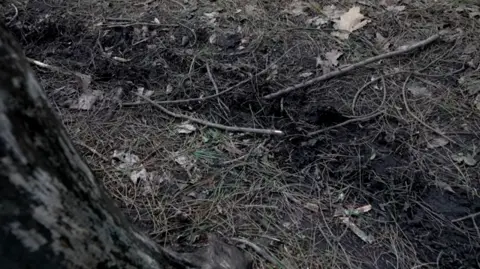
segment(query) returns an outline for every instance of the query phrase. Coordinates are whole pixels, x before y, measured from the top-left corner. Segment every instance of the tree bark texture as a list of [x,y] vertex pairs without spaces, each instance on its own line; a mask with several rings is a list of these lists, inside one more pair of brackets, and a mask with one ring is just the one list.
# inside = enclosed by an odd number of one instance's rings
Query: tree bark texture
[[249,266],[242,253],[237,249],[217,240],[212,240],[212,246],[192,254],[175,252],[169,249],[157,246],[154,242],[136,230],[124,217],[105,193],[101,185],[95,179],[91,171],[72,144],[62,124],[52,110],[44,93],[26,59],[20,47],[4,27],[0,26],[0,268],[89,268],[165,268],[171,265],[183,268],[245,268]]

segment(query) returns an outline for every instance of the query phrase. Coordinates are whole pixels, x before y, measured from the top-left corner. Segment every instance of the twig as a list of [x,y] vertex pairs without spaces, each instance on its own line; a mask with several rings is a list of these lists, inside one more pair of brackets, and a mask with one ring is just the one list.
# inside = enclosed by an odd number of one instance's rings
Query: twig
[[386,112],[382,110],[383,111],[378,111],[374,113],[364,116],[353,118],[333,126],[331,126],[312,132],[308,133],[307,136],[313,136],[329,130],[333,129],[352,123],[356,122],[365,121],[383,114]]
[[402,95],[405,108],[410,116],[412,117],[425,127],[430,130],[446,139],[454,144],[459,145],[456,141],[452,139],[436,129],[432,127],[426,123],[414,114],[409,107],[406,95],[406,86],[408,81],[410,77],[410,74],[405,80],[402,89]]
[[337,70],[323,75],[289,87],[285,88],[281,90],[264,96],[263,99],[272,99],[284,94],[306,87],[318,82],[326,80],[338,76],[343,75],[346,73],[374,62],[387,58],[392,57],[410,52],[414,50],[427,45],[437,40],[440,36],[438,33],[428,38],[410,46],[402,49],[368,58],[364,60],[357,63],[352,64],[342,69]]
[[175,113],[168,110],[162,106],[150,99],[146,97],[139,94],[135,94],[145,100],[152,105],[156,107],[166,114],[173,117],[178,118],[186,119],[196,123],[204,125],[210,127],[220,129],[227,131],[236,132],[255,133],[262,134],[279,135],[283,135],[283,132],[279,130],[265,129],[259,129],[243,127],[238,127],[222,125],[199,119],[187,115],[179,114]]
[[66,75],[73,75],[80,79],[81,83],[82,83],[82,87],[84,91],[87,91],[92,79],[90,75],[88,75],[75,71],[71,71],[55,66],[44,63],[27,57],[27,61],[40,67],[48,69],[52,71],[60,73]]
[[375,78],[363,85],[356,93],[353,99],[351,107],[352,113],[354,116],[355,114],[355,108],[357,100],[360,95],[363,91],[364,90],[370,85],[376,82],[382,78],[381,76],[376,78]]
[[74,143],[87,149],[92,153],[97,156],[99,157],[106,162],[107,162],[111,161],[106,157],[93,148],[85,144],[86,143],[76,141]]
[[19,14],[18,9],[12,2],[11,5],[14,9],[15,11],[15,12],[14,16],[6,23],[8,24],[10,23],[17,18],[18,14]]
[[454,222],[459,222],[467,219],[472,218],[472,219],[478,216],[480,216],[480,212],[475,212],[477,213],[470,214],[466,216],[455,219],[450,222],[456,223]]
[[[387,94],[386,89],[385,80],[383,76],[382,76],[377,79],[381,79],[382,80],[383,92],[383,96],[382,101],[377,110],[367,115],[353,118],[338,124],[321,129],[307,134],[309,136],[313,136],[323,132],[343,126],[352,123],[356,122],[365,121],[378,116],[385,113],[385,111],[381,109],[383,108],[386,101]],[[368,83],[362,87],[359,91],[365,88],[369,83]],[[352,111],[354,108],[354,103],[353,102],[352,107]],[[370,85],[372,83],[377,80],[374,80],[370,83]],[[355,102],[356,97],[355,99],[354,97],[354,102]]]
[[[206,63],[206,67],[209,78],[211,81],[217,95],[219,92],[219,90],[216,82],[211,71],[211,69],[208,63]],[[229,111],[229,110],[228,106],[225,105],[220,98],[221,97],[217,97],[217,99],[219,106],[227,111]],[[227,115],[227,114],[224,110],[225,115]]]
[[236,241],[243,244],[247,245],[253,249],[253,250],[259,254],[264,258],[271,263],[280,267],[281,268],[285,268],[285,266],[277,259],[271,255],[269,253],[252,242],[246,239],[242,238],[232,238],[232,240]]
[[[293,47],[288,50],[281,56],[263,70],[254,75],[250,75],[248,79],[243,80],[232,86],[216,94],[211,95],[203,97],[184,99],[175,100],[153,101],[157,104],[175,104],[193,102],[197,102],[195,101],[201,102],[210,99],[215,98],[231,91],[251,81],[253,77],[257,77],[262,75],[266,73],[280,61],[284,57],[292,50],[299,45]],[[122,106],[132,106],[141,105],[149,102],[133,102],[131,103],[123,103]]]

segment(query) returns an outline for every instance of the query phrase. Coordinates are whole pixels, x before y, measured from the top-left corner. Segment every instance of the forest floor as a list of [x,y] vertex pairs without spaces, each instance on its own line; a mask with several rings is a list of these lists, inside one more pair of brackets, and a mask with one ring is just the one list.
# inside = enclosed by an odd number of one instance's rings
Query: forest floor
[[[277,0],[148,0],[142,1],[110,0],[98,1],[16,0],[0,4],[2,18],[22,44],[52,104],[81,153],[117,203],[133,222],[161,244],[187,249],[204,244],[207,233],[216,233],[229,242],[242,248],[253,257],[256,268],[480,268],[480,8],[471,1],[365,0],[309,1]],[[225,126],[207,126],[204,121],[232,127],[250,127],[256,130],[221,129]],[[378,55],[386,55],[362,65],[352,65]],[[295,85],[295,89],[276,96],[269,95]]]

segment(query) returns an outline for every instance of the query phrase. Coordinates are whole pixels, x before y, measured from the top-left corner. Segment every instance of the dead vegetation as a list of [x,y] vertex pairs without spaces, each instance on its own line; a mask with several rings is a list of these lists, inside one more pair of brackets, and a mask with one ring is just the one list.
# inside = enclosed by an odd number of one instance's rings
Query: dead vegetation
[[[70,2],[51,0],[18,0],[0,5],[6,24],[22,43],[28,56],[38,64],[36,71],[54,107],[89,164],[130,219],[159,242],[187,249],[204,244],[208,233],[214,233],[242,247],[254,257],[256,268],[474,268],[480,265],[479,194],[478,150],[480,135],[480,9],[473,2],[461,1],[321,1],[198,0],[127,2],[122,0]],[[269,135],[275,130],[282,131],[282,136]]]

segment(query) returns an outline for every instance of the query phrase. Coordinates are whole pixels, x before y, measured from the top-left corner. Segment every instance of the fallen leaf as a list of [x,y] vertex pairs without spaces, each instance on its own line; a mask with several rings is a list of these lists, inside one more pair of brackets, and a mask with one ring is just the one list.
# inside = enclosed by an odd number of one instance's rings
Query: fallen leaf
[[189,134],[195,131],[196,131],[196,127],[191,124],[187,123],[189,122],[185,122],[177,126],[176,129],[177,133],[182,134]]
[[311,72],[304,72],[298,75],[300,76],[298,77],[305,78],[312,76],[314,74]]
[[425,87],[415,84],[411,85],[406,89],[414,96],[417,97],[432,97],[432,93]]
[[166,89],[166,94],[168,94],[172,93],[173,89],[173,86],[171,84],[167,84]]
[[398,12],[404,11],[406,8],[406,7],[402,5],[400,6],[387,6],[386,9],[387,11]]
[[209,38],[209,43],[211,44],[215,44],[217,39],[217,35],[216,34],[212,34]]
[[309,4],[305,2],[296,0],[294,0],[289,6],[287,10],[285,10],[285,12],[294,16],[306,15],[305,14],[307,13],[305,11],[309,8]]
[[332,66],[338,66],[339,62],[338,61],[339,57],[343,55],[343,53],[338,51],[339,50],[332,50],[332,51],[325,53],[325,57]]
[[103,92],[99,90],[93,90],[95,91],[90,91],[82,94],[79,98],[76,103],[72,104],[70,107],[71,109],[86,110],[90,110],[93,106],[96,101],[103,98]]
[[142,170],[137,171],[133,171],[130,175],[130,179],[135,185],[140,180],[146,180],[148,175],[148,174],[145,168],[140,169]]
[[480,110],[480,94],[478,95],[477,95],[474,101],[474,106],[475,104],[476,109]]
[[442,147],[448,144],[449,142],[448,140],[442,137],[438,137],[433,139],[429,141],[427,147],[431,149],[435,148]]
[[211,19],[215,18],[219,16],[219,12],[213,11],[215,12],[204,13],[203,15],[209,19]]
[[334,24],[335,29],[340,30],[339,32],[334,32],[331,34],[338,37],[341,39],[348,39],[350,33],[359,29],[365,26],[371,20],[367,19],[366,20],[364,15],[360,13],[360,7],[354,6],[348,11],[341,15],[339,19],[335,21],[335,26]]
[[342,220],[343,223],[346,224],[349,229],[361,239],[365,242],[369,243],[373,243],[374,239],[373,236],[369,235],[362,230],[354,223],[347,217],[343,217]]
[[472,154],[466,154],[466,155],[462,153],[458,153],[451,156],[454,161],[460,164],[464,163],[468,166],[473,166],[477,164],[477,162]]
[[318,213],[319,211],[319,206],[317,204],[311,203],[307,203],[303,206],[307,209],[313,212]]
[[337,9],[335,5],[329,5],[323,7],[322,12],[325,16],[331,20],[334,20],[340,18],[340,16],[345,12]]
[[436,186],[440,188],[450,192],[455,193],[455,192],[450,185],[444,182],[439,180],[435,180],[434,183]]
[[118,161],[121,162],[122,167],[130,167],[140,162],[140,158],[137,155],[130,153],[127,152],[114,150],[113,156],[112,157],[113,159]]
[[250,16],[255,15],[256,6],[255,8],[255,6],[251,4],[247,4],[245,7],[245,13]]
[[142,96],[147,97],[147,98],[152,96],[154,92],[153,90],[147,90],[146,92],[144,87],[140,87],[138,88],[137,89],[137,94]]
[[359,213],[366,213],[370,211],[371,211],[372,207],[371,205],[367,205],[363,206],[356,208],[356,211]]
[[89,75],[84,74],[76,72],[75,73],[75,74],[80,81],[80,82],[83,92],[88,92],[88,89],[91,83],[92,79],[93,78]]
[[117,61],[120,62],[125,63],[131,61],[131,59],[128,59],[120,57],[115,56],[113,57],[112,58],[112,59]]
[[329,22],[328,18],[326,18],[322,16],[315,16],[317,17],[307,19],[306,24],[310,26],[318,26],[326,24]]

